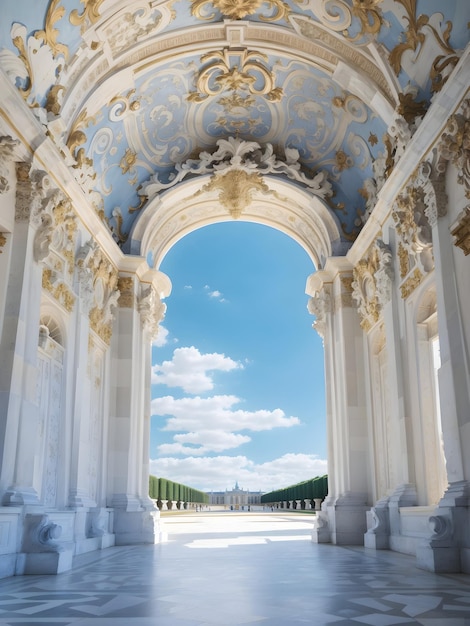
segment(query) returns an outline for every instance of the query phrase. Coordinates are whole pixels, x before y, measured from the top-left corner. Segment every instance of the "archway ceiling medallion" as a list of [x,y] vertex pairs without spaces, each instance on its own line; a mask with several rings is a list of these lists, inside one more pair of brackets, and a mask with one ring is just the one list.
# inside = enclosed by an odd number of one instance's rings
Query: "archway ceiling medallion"
[[[169,183],[176,175],[178,166],[205,150],[214,150],[217,140],[231,137],[272,145],[281,158],[292,149],[298,150],[300,166],[308,176],[323,170],[332,186],[333,194],[328,200],[342,226],[345,239],[353,239],[361,226],[374,174],[373,163],[390,158],[390,139],[383,141],[390,123],[383,112],[387,106],[401,114],[410,125],[427,110],[432,94],[440,89],[468,42],[469,3],[465,0],[319,0],[176,0],[35,0],[25,13],[22,3],[6,0],[2,4],[0,64],[45,127],[63,117],[68,129],[63,137],[55,140],[85,192],[112,230],[115,238],[123,247],[147,199],[142,191],[152,176]],[[377,107],[372,94],[379,94],[386,105]],[[353,75],[354,94],[344,86]]]

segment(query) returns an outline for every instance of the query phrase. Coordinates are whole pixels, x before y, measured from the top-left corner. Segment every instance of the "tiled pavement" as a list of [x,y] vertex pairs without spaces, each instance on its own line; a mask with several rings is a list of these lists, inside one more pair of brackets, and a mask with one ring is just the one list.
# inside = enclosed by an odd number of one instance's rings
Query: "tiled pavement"
[[470,575],[437,575],[416,569],[413,558],[389,552],[375,552],[364,549],[312,544],[310,540],[312,516],[300,514],[206,512],[164,518],[170,541],[154,546],[119,547],[78,557],[73,571],[56,576],[32,576],[0,580],[0,625],[31,626],[38,624],[56,626],[287,626],[304,624],[341,626],[362,624],[381,626],[421,624],[425,626],[470,626]]

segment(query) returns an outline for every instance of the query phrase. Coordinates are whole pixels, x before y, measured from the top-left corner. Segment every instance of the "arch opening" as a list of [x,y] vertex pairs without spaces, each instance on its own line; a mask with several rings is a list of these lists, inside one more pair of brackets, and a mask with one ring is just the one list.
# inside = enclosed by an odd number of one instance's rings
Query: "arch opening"
[[163,345],[154,346],[152,363],[152,423],[150,441],[150,474],[162,476],[170,472],[169,479],[203,490],[223,490],[238,482],[252,491],[267,491],[326,473],[326,434],[322,340],[313,331],[304,290],[306,277],[312,272],[312,261],[296,242],[274,228],[243,222],[209,224],[181,238],[161,261],[160,268],[172,279],[173,291],[167,303]]

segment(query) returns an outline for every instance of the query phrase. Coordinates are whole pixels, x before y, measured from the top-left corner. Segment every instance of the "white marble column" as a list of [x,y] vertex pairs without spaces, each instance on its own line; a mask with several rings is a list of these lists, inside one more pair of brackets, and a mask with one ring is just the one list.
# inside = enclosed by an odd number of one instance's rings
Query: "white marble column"
[[75,373],[74,386],[74,401],[72,427],[72,443],[69,490],[69,505],[74,508],[93,507],[97,504],[90,499],[87,472],[88,456],[90,452],[88,432],[89,424],[91,395],[90,388],[91,384],[88,371],[90,342],[89,336],[90,332],[89,315],[93,302],[93,283],[91,270],[86,267],[79,250],[78,259],[78,276],[79,296],[77,300],[77,310],[74,343],[74,367]]
[[[417,567],[438,572],[470,572],[470,538],[468,534],[470,493],[469,483],[470,471],[470,459],[462,448],[463,434],[470,425],[469,366],[459,300],[458,288],[455,280],[454,247],[450,234],[450,228],[446,197],[441,180],[426,183],[426,215],[431,226],[435,267],[438,321],[441,365],[438,374],[443,440],[449,486],[430,520],[434,528],[434,534],[417,551]],[[425,162],[421,168],[421,178],[432,180],[431,166]]]
[[150,413],[150,341],[165,310],[155,285],[146,283],[141,284],[136,275],[121,275],[120,284],[121,295],[112,343],[112,350],[116,382],[114,393],[113,414],[110,421],[110,461],[113,479],[109,504],[115,508],[115,532],[117,544],[144,543],[154,543],[159,534],[158,523],[159,514],[148,496],[148,445]]
[[37,403],[37,358],[42,280],[42,268],[34,256],[34,244],[40,218],[42,200],[50,184],[48,177],[42,172],[35,170],[31,172],[29,165],[22,163],[17,165],[17,185],[15,222],[11,244],[11,256],[2,339],[0,347],[0,411],[4,441],[1,475],[2,500],[5,505],[39,504],[38,495],[33,485],[36,436],[39,426],[39,413]]
[[330,311],[325,313],[326,322],[324,340],[326,368],[327,403],[329,450],[328,468],[329,480],[329,494],[322,506],[322,526],[317,526],[323,537],[313,535],[313,541],[327,541],[327,526],[331,542],[339,544],[362,545],[365,530],[369,487],[368,474],[368,443],[365,401],[365,387],[363,345],[363,335],[358,314],[352,299],[352,267],[346,257],[329,258],[324,271],[313,275],[307,290],[313,297],[322,290],[324,284],[330,283],[331,296]]

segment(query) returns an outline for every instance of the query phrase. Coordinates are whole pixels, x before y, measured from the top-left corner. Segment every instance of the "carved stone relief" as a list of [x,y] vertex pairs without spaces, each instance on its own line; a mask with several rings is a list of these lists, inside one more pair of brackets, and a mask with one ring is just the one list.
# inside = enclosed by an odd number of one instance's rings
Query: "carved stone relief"
[[153,339],[158,333],[159,323],[163,320],[166,312],[166,305],[162,303],[156,292],[151,286],[145,287],[141,287],[141,293],[138,302],[138,309],[141,319],[143,330]]
[[352,284],[354,300],[357,302],[359,314],[361,318],[361,327],[367,332],[377,323],[384,305],[390,300],[392,283],[394,276],[391,248],[378,238],[371,247],[366,256],[354,267],[354,280]]
[[82,271],[87,269],[91,271],[93,287],[93,302],[89,313],[90,327],[107,345],[111,342],[113,318],[117,307],[120,294],[118,287],[118,270],[107,258],[94,240],[89,240],[79,251],[77,255],[77,265]]
[[447,124],[439,145],[440,153],[443,159],[450,162],[456,167],[458,174],[457,181],[464,186],[466,197],[470,199],[470,99],[466,99],[462,104],[458,112],[450,117]]
[[402,298],[407,298],[421,282],[425,275],[434,268],[432,249],[432,229],[426,215],[425,195],[423,189],[412,185],[408,187],[397,198],[392,216],[394,220],[397,234],[397,248],[401,282],[400,286]]
[[456,222],[451,226],[451,234],[454,238],[454,244],[462,249],[466,257],[470,252],[470,206],[467,206],[460,214]]
[[30,163],[21,162],[16,164],[16,173],[17,179],[16,192],[15,221],[30,221],[35,227],[39,226],[41,219],[40,215],[42,208],[42,204],[43,200],[52,188],[52,184],[50,178],[44,171],[32,168]]
[[309,313],[317,317],[313,323],[313,327],[324,341],[327,326],[328,315],[332,313],[332,308],[331,285],[327,284],[324,284],[322,290],[318,292],[308,300],[308,307]]

